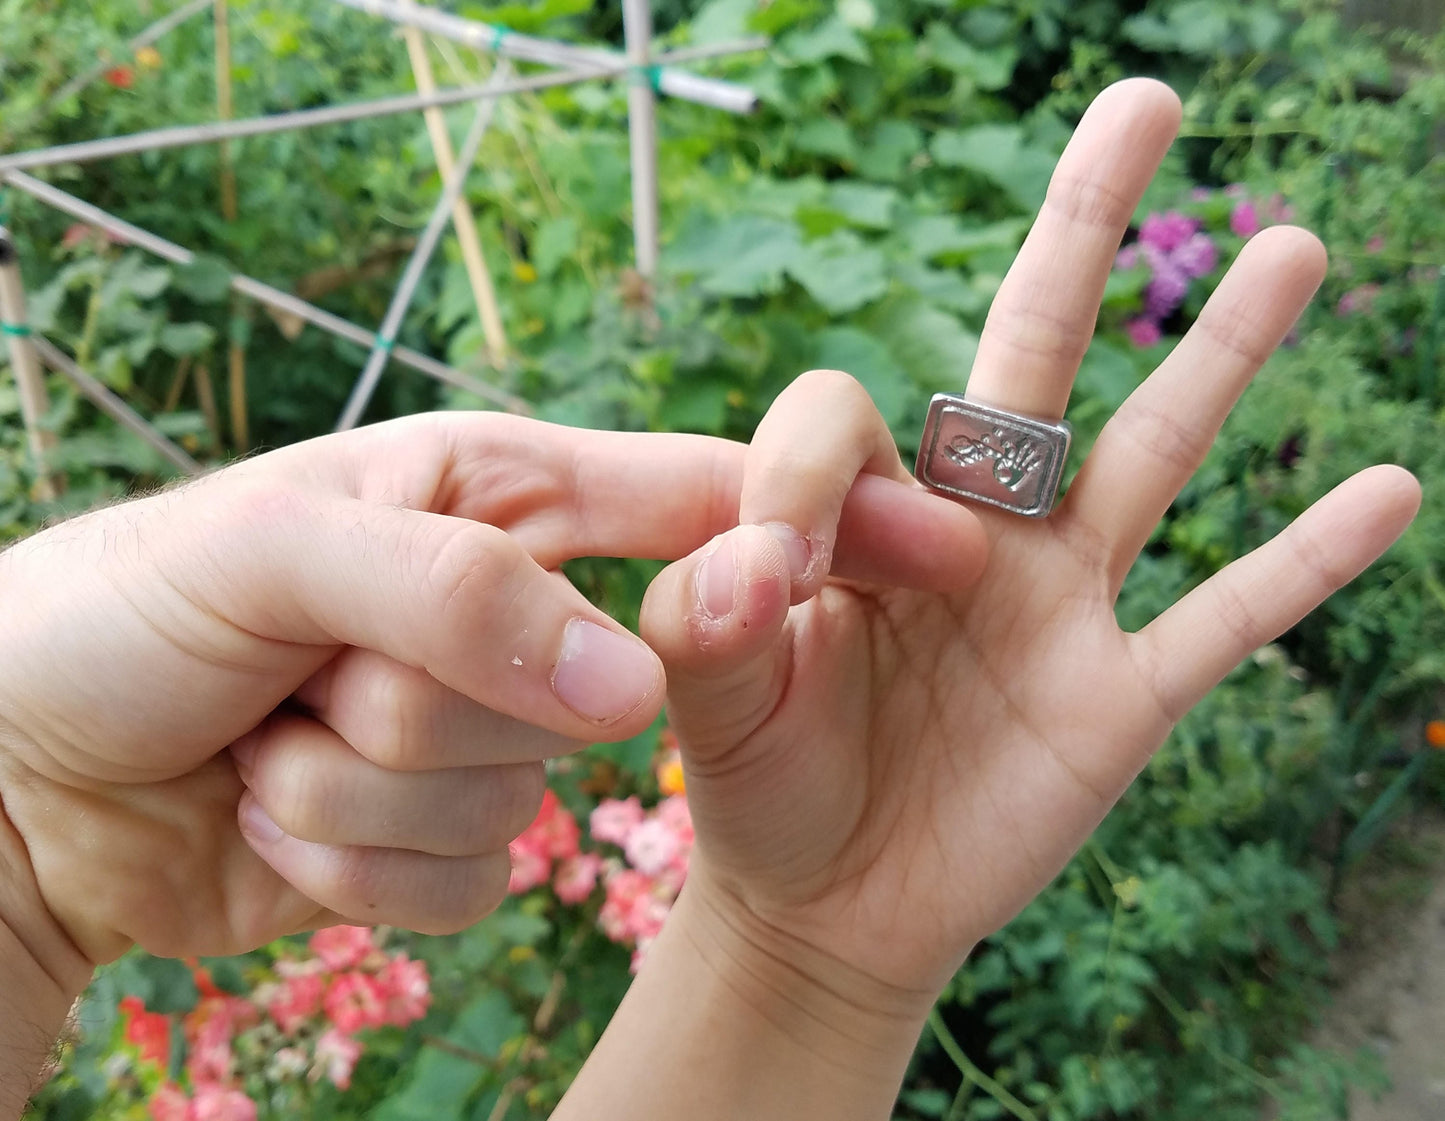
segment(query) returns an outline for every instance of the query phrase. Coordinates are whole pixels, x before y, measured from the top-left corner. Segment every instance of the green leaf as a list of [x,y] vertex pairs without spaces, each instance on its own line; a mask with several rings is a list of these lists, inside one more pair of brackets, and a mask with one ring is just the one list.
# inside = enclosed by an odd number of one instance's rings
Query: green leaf
[[809,243],[794,254],[787,264],[787,272],[802,285],[816,301],[832,314],[839,315],[853,311],[882,296],[887,291],[888,281],[885,259],[879,250],[866,246],[854,235],[845,231]]
[[198,255],[191,263],[175,267],[173,278],[177,288],[198,303],[217,303],[227,298],[233,273],[226,262],[214,257]]
[[898,192],[891,188],[847,181],[834,184],[829,189],[824,203],[824,207],[844,217],[852,224],[860,227],[878,229],[888,229],[892,226],[894,210],[898,202]]
[[742,214],[719,223],[696,226],[682,235],[668,248],[664,261],[672,272],[694,275],[704,290],[715,295],[748,297],[773,293],[781,288],[786,268],[802,249],[798,228],[791,222]]
[[903,297],[886,302],[869,319],[868,326],[888,347],[893,357],[919,386],[928,391],[962,391],[977,350],[978,336],[967,328],[954,316],[915,297]]
[[834,16],[811,28],[791,32],[779,39],[777,51],[799,65],[817,63],[833,57],[839,57],[866,64],[871,59],[867,48],[855,30],[838,17]]
[[1120,406],[1138,384],[1138,372],[1134,361],[1129,354],[1106,342],[1096,340],[1091,344],[1082,361],[1076,381],[1076,392],[1105,404],[1112,411]]
[[855,327],[829,327],[818,334],[817,350],[813,363],[816,368],[841,370],[854,376],[868,391],[885,422],[892,426],[902,421],[918,397],[917,391],[905,372],[894,360],[887,346],[875,336]]
[[1027,219],[1014,218],[983,225],[967,225],[956,215],[919,215],[905,222],[898,230],[898,235],[913,253],[925,259],[947,258],[951,263],[962,263],[980,252],[1003,249],[1011,253],[1016,252],[1028,227]]
[[576,219],[568,214],[542,221],[531,244],[531,260],[541,277],[551,276],[562,263],[575,257],[577,253],[580,239],[580,232]]
[[933,22],[928,26],[925,36],[925,48],[943,67],[968,80],[978,89],[992,91],[1003,89],[1009,84],[1018,61],[1018,48],[1011,43],[984,49],[977,48],[960,38],[942,22]]
[[727,383],[709,379],[685,379],[665,395],[657,411],[656,427],[671,431],[706,433],[716,433],[722,430],[726,418],[731,387]]
[[909,164],[924,147],[923,134],[917,127],[906,121],[889,119],[881,122],[876,126],[867,142],[858,149],[855,162],[860,174],[877,179],[896,180],[902,177]]
[[159,341],[160,347],[169,354],[176,357],[196,354],[210,347],[215,340],[215,331],[205,323],[192,322],[176,324],[167,324],[160,330]]
[[850,164],[856,160],[858,153],[856,140],[847,125],[837,118],[820,116],[808,120],[799,130],[794,140],[794,146],[800,151],[834,159],[845,164]]
[[1025,139],[1020,125],[985,124],[966,130],[946,130],[935,134],[931,147],[934,158],[941,166],[964,168],[991,180],[1004,188],[1021,209],[1032,214],[1042,205],[1056,159],[1052,153],[1031,145]]

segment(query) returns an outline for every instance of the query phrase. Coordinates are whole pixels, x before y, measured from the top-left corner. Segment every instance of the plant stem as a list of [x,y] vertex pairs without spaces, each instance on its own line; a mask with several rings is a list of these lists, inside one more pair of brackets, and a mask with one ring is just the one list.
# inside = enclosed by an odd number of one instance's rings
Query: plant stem
[[990,1096],[1020,1121],[1039,1121],[1036,1114],[998,1082],[984,1072],[969,1059],[945,1024],[936,1006],[929,1014],[927,1022],[945,1052],[961,1073],[966,1083],[976,1086]]

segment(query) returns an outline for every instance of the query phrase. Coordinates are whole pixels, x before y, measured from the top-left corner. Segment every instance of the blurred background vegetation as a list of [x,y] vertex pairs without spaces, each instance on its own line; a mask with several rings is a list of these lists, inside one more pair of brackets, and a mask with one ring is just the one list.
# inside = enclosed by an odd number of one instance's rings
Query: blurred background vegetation
[[[981,947],[944,995],[897,1106],[898,1119],[1255,1121],[1264,1102],[1290,1121],[1345,1117],[1348,1087],[1379,1084],[1379,1063],[1302,1042],[1324,999],[1338,883],[1415,799],[1440,800],[1445,706],[1445,510],[1429,497],[1445,478],[1440,357],[1445,351],[1444,45],[1437,6],[1315,0],[656,0],[658,40],[674,46],[769,34],[769,51],[699,66],[759,91],[760,111],[743,119],[677,101],[659,105],[664,265],[651,288],[632,271],[625,85],[593,83],[503,102],[469,184],[513,348],[502,368],[487,368],[468,279],[450,239],[426,278],[401,340],[524,397],[542,418],[586,426],[690,430],[745,439],[776,393],[804,368],[842,367],[865,383],[910,457],[929,394],[962,386],[990,298],[1019,245],[1072,125],[1102,86],[1131,73],[1162,77],[1185,99],[1184,133],[1138,216],[1178,214],[1212,246],[1169,307],[1159,303],[1157,258],[1120,262],[1070,408],[1079,450],[1182,332],[1254,226],[1289,218],[1320,233],[1333,261],[1320,297],[1247,396],[1129,579],[1119,612],[1131,627],[1275,531],[1336,482],[1369,463],[1393,459],[1421,475],[1428,496],[1418,524],[1382,563],[1235,675],[1191,715],[1082,854],[1016,922]],[[0,221],[18,236],[35,325],[205,461],[328,432],[365,358],[358,348],[282,321],[225,291],[219,261],[374,326],[440,188],[422,120],[406,116],[241,142],[235,149],[237,217],[222,217],[219,150],[205,146],[45,171],[56,185],[205,255],[199,268],[175,269],[81,229],[12,190],[0,197]],[[628,981],[628,954],[597,929],[601,894],[565,905],[547,885],[517,895],[488,923],[450,939],[393,939],[430,968],[431,1006],[424,1020],[371,1032],[349,1089],[279,1074],[258,1057],[237,1076],[263,1117],[296,1116],[493,1119],[545,1116],[601,1029]],[[125,42],[168,8],[156,0],[0,0],[0,151],[21,150],[215,117],[215,58],[209,21],[200,18],[135,56]],[[388,24],[334,4],[231,0],[237,117],[409,91],[407,50]],[[40,1117],[142,1117],[159,1077],[186,1077],[179,1046],[159,1075],[138,1055],[120,995],[178,1014],[206,998],[187,968],[132,955],[97,980]],[[67,488],[59,502],[38,502],[9,376],[0,379],[0,541],[29,532],[48,518],[166,480],[164,462],[55,381],[50,425]],[[602,798],[658,799],[657,729],[635,742],[596,748],[556,769],[560,803],[581,818]],[[621,42],[620,6],[597,0],[450,4],[457,13],[567,42]],[[633,622],[649,564],[588,560],[569,574],[615,615]],[[394,366],[368,417],[482,404]],[[221,991],[246,994],[287,948],[209,966]],[[431,60],[443,85],[483,80],[489,60],[437,43]],[[248,430],[242,440],[227,402],[231,350],[244,354]],[[55,93],[100,59],[106,73],[76,96]]]

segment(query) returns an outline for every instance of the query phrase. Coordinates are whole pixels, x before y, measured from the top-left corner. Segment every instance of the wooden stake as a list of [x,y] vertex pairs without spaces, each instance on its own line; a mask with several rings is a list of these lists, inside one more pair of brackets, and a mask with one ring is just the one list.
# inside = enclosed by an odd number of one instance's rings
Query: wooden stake
[[[490,363],[499,369],[506,361],[508,346],[494,288],[480,242],[472,211],[463,195],[458,198],[452,213],[452,220],[477,305]],[[436,108],[424,110],[424,117],[431,141],[439,173],[443,182],[451,180],[455,166],[455,156],[442,112]],[[424,95],[434,94],[437,88],[422,33],[414,27],[404,27],[404,34],[418,92]]]
[[198,400],[214,446],[219,449],[223,446],[219,414],[209,366],[205,364],[198,364],[195,370],[195,377]]
[[48,467],[49,453],[55,443],[55,435],[42,427],[43,420],[49,412],[50,406],[40,361],[31,336],[17,249],[8,231],[0,226],[0,328],[7,341],[12,366],[19,393],[22,416],[30,452],[37,475],[33,496],[40,501],[53,501],[58,495],[57,481]]
[[[246,360],[244,347],[238,339],[231,338],[228,349],[228,396],[232,442],[237,449],[243,451],[249,447]],[[217,106],[219,121],[228,122],[233,116],[232,59],[227,0],[215,0],[214,9]],[[230,141],[222,141],[219,146],[220,168],[220,208],[223,219],[228,223],[234,223],[238,216],[237,183]],[[238,318],[244,313],[239,298],[233,303],[233,318]]]
[[651,284],[656,275],[659,255],[658,182],[655,103],[650,46],[652,31],[650,0],[624,0],[623,10],[627,55],[630,63],[628,101],[635,253],[635,268],[647,285],[646,306],[652,316]]

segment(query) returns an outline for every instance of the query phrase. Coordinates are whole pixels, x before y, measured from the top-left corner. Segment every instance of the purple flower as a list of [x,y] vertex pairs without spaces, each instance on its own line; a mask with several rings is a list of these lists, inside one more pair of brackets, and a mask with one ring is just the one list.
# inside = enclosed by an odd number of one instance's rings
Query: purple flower
[[1141,349],[1151,347],[1161,341],[1162,333],[1159,323],[1145,316],[1141,316],[1130,320],[1125,324],[1125,331],[1134,346]]
[[1144,292],[1145,315],[1158,320],[1166,319],[1183,301],[1189,287],[1189,278],[1175,266],[1171,264],[1155,272]]
[[1195,278],[1204,276],[1213,271],[1218,262],[1218,249],[1208,234],[1202,231],[1196,233],[1174,251],[1171,257],[1172,264],[1187,276]]
[[1179,247],[1195,233],[1199,224],[1197,220],[1175,211],[1164,213],[1152,213],[1146,217],[1140,228],[1139,241],[1146,246],[1151,246],[1167,254]]
[[1116,258],[1115,267],[1122,270],[1133,269],[1139,262],[1140,256],[1138,246],[1132,244],[1119,250]]
[[1242,238],[1250,238],[1261,229],[1261,225],[1256,208],[1252,202],[1245,200],[1238,203],[1233,209],[1230,216],[1230,227],[1232,232]]

